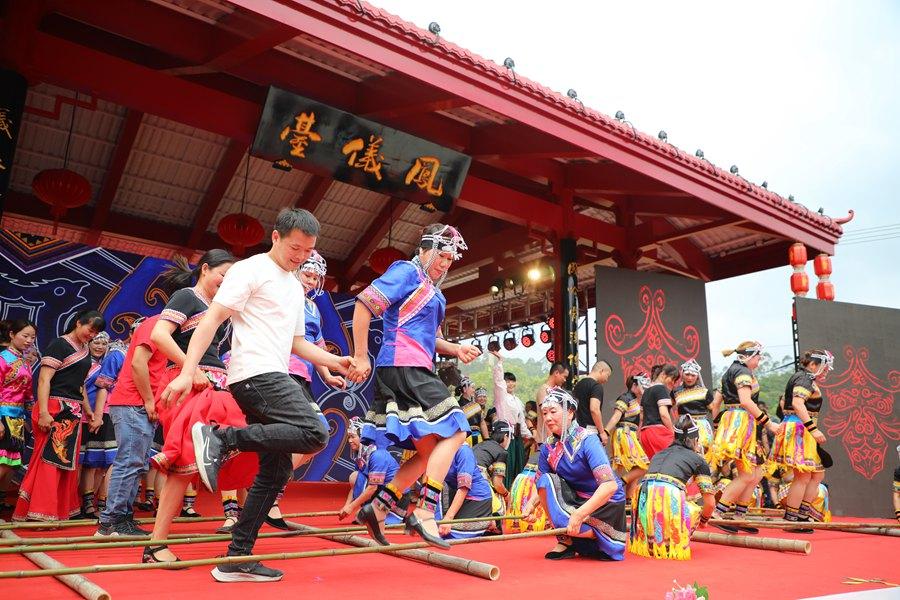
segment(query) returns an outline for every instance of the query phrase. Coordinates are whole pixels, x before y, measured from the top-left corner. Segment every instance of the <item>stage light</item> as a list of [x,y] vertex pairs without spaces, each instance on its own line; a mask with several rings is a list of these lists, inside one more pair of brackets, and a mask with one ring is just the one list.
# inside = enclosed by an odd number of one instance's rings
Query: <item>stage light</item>
[[499,352],[500,348],[500,344],[499,337],[495,334],[491,334],[489,337],[487,347],[489,352]]
[[658,137],[661,141],[666,142],[668,137],[666,131],[662,130],[660,130],[658,134]]
[[567,92],[567,95],[570,99],[577,100],[577,94],[576,90],[570,88]]
[[552,332],[550,328],[545,325],[542,328],[539,335],[539,338],[542,343],[550,343],[552,340]]
[[515,67],[515,63],[513,59],[509,57],[506,57],[503,62],[503,66],[507,68],[508,69],[513,70]]
[[824,207],[819,207],[819,209],[817,211],[819,214],[824,216],[825,212]]
[[620,110],[615,113],[615,119],[620,121],[624,121],[625,119],[625,115],[623,111]]
[[512,331],[508,331],[505,335],[503,341],[503,346],[506,351],[513,351],[518,345],[514,334]]
[[704,159],[705,155],[702,149],[697,149],[695,153],[695,156],[700,159]]
[[435,35],[439,35],[441,31],[441,29],[438,23],[433,21],[429,24],[428,28],[429,32]]
[[555,352],[553,348],[549,348],[545,354],[545,356],[546,360],[551,363],[555,362]]
[[529,348],[533,346],[535,342],[535,338],[533,330],[530,326],[525,328],[524,327],[520,340],[521,345],[526,348]]
[[792,202],[796,202],[795,197],[793,195],[789,195],[788,198],[789,201]]
[[541,277],[541,270],[537,267],[533,267],[528,270],[527,275],[528,279],[533,282],[539,281]]
[[555,328],[555,317],[551,316],[547,321],[547,324],[551,330]]
[[481,343],[479,339],[478,338],[474,338],[472,343],[471,345],[478,349],[479,353],[483,353],[483,348]]
[[503,288],[504,282],[500,279],[495,279],[492,283],[489,289],[490,293],[494,296],[496,296],[500,294]]
[[730,173],[734,174],[732,175],[737,175],[739,174],[739,170],[737,166],[738,165],[732,165],[730,168]]

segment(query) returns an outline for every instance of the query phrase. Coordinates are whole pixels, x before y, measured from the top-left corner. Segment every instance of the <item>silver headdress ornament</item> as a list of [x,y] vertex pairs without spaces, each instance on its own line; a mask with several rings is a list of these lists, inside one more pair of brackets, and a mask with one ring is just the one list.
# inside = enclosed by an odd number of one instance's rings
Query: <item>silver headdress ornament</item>
[[463,376],[460,381],[459,388],[461,390],[465,389],[467,387],[474,385],[472,380],[467,376]]
[[[450,253],[454,261],[459,260],[462,256],[462,251],[468,250],[468,246],[459,231],[455,228],[449,225],[445,225],[439,231],[428,233],[423,235],[420,242],[420,247],[426,249],[434,249],[441,253],[445,252]],[[413,259],[414,263],[419,265],[425,273],[427,275],[431,267],[439,255],[435,253],[428,259],[427,264],[422,264],[418,256]],[[446,277],[446,271],[438,281],[433,282],[435,286],[439,288]]]
[[548,391],[546,396],[539,407],[543,408],[553,405],[557,405],[565,409],[577,409],[577,402],[568,391],[560,387],[551,387]]
[[691,415],[686,415],[689,419],[690,424],[686,429],[682,429],[678,428],[677,424],[673,426],[673,432],[676,434],[682,434],[688,436],[699,431],[699,428],[695,421]]
[[141,316],[137,318],[131,323],[130,329],[133,332],[142,324],[146,317],[142,316]]
[[682,364],[681,367],[682,373],[687,373],[697,375],[699,385],[706,387],[702,378],[702,368],[700,364],[694,359],[690,359]]
[[306,272],[316,274],[318,278],[317,286],[313,294],[313,298],[323,293],[326,274],[327,274],[327,264],[325,259],[314,249],[308,259],[296,270],[295,274],[300,280],[300,274]]
[[834,368],[834,357],[830,351],[824,350],[822,354],[816,353],[811,354],[810,358],[820,361],[820,365],[814,375],[816,378],[827,371],[832,371]]
[[354,433],[355,435],[360,436],[363,428],[363,421],[358,416],[354,416],[349,420],[348,427],[348,432]]
[[93,339],[92,341],[104,341],[108,343],[110,342],[110,336],[106,331],[102,331],[96,335]]
[[477,387],[475,391],[475,396],[476,398],[481,397],[487,397],[488,395],[487,389],[483,387]]
[[650,378],[644,373],[640,373],[633,376],[634,383],[638,384],[641,389],[645,390],[652,386],[652,382]]
[[759,343],[755,341],[754,345],[744,349],[738,350],[736,352],[738,360],[741,364],[745,364],[754,357],[761,353],[764,347]]

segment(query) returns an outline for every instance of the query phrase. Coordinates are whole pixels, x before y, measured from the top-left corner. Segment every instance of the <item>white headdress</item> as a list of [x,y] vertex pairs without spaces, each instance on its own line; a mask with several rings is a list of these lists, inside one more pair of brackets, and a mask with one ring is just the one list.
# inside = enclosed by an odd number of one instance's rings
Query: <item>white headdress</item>
[[820,364],[817,370],[814,374],[814,378],[820,376],[827,371],[832,371],[834,367],[834,357],[829,350],[824,350],[823,353],[814,353],[810,355],[810,358],[819,361]]
[[754,345],[747,348],[736,350],[737,358],[741,364],[745,364],[754,357],[761,353],[763,350],[763,346],[759,343],[754,341]]
[[300,274],[304,272],[316,274],[318,278],[317,286],[313,294],[313,297],[320,295],[324,290],[325,277],[327,273],[327,264],[325,259],[314,249],[308,259],[297,269],[295,273],[298,279],[300,279]]
[[[458,230],[450,225],[444,225],[440,230],[430,233],[423,234],[420,242],[419,247],[426,249],[435,249],[438,253],[449,252],[454,260],[459,260],[462,256],[462,251],[468,250],[468,246]],[[437,258],[438,254],[434,253],[429,259],[426,264],[422,264],[418,256],[413,259],[413,262],[421,266],[422,270],[427,274],[433,263]],[[433,282],[438,289],[446,277],[446,271],[438,281]]]

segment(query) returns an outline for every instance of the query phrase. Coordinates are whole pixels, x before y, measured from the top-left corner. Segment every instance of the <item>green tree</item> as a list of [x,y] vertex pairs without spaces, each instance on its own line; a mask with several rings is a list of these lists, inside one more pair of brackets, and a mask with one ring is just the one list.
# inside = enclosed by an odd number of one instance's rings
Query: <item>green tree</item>
[[[759,367],[755,370],[755,374],[760,385],[760,398],[768,408],[769,414],[774,416],[779,398],[783,393],[788,380],[794,371],[793,357],[787,355],[776,361],[769,353],[763,352]],[[713,368],[713,381],[710,385],[711,388],[719,388],[721,384],[721,379],[726,369]]]
[[[504,371],[509,371],[515,374],[517,379],[517,388],[516,395],[524,402],[535,400],[537,390],[546,380],[549,369],[549,362],[532,359],[524,360],[517,358],[504,357],[503,365]],[[487,389],[490,400],[488,406],[493,406],[493,389],[494,389],[491,358],[485,355],[467,365],[460,365],[460,372],[472,379],[476,387],[483,387]]]

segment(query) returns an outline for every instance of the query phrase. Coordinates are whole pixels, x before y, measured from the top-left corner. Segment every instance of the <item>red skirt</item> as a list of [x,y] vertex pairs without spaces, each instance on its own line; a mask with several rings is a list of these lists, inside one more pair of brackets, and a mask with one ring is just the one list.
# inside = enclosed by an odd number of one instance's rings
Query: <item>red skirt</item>
[[[33,520],[42,521],[67,520],[80,512],[81,505],[78,490],[79,471],[77,467],[77,450],[74,457],[75,470],[62,469],[42,460],[45,448],[50,438],[49,434],[42,431],[38,426],[39,409],[36,403],[33,409],[32,418],[34,441],[34,449],[24,478],[20,487],[19,496],[12,518],[16,521]],[[48,412],[55,417],[63,407],[58,399],[51,397],[48,401]],[[72,400],[72,408],[80,413],[80,404]],[[81,427],[77,426],[77,430],[80,435]]]
[[[154,465],[164,472],[185,476],[191,476],[196,479],[197,469],[191,431],[195,423],[216,423],[223,427],[246,427],[246,418],[230,393],[216,390],[210,386],[199,392],[191,392],[181,404],[163,408],[160,398],[156,399],[159,421],[164,434],[164,442],[162,450],[151,458]],[[250,487],[258,471],[258,455],[254,452],[243,452],[235,451],[228,456],[219,473],[219,489],[226,490]],[[160,383],[160,392],[179,374],[179,369],[168,369]]]
[[641,429],[639,433],[640,442],[648,458],[651,459],[655,454],[671,445],[674,439],[674,432],[664,425],[651,425]]

